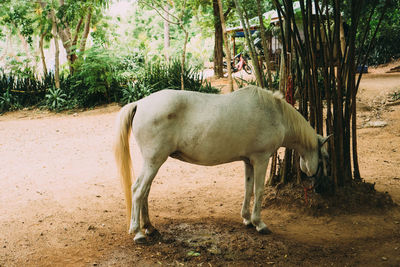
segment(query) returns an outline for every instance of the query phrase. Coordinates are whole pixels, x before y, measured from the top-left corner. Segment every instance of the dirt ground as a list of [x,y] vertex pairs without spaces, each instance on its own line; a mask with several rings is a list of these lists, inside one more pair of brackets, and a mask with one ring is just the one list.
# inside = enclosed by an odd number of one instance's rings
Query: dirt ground
[[[114,120],[119,107],[115,104],[88,111],[57,114],[39,110],[26,110],[8,113],[0,117],[0,266],[246,266],[400,266],[400,209],[396,208],[384,211],[374,210],[338,215],[329,215],[313,217],[294,210],[268,208],[262,211],[262,217],[272,231],[270,235],[260,235],[252,228],[247,228],[241,223],[240,210],[244,193],[243,164],[239,162],[213,167],[196,166],[170,159],[162,167],[153,184],[149,199],[150,218],[163,237],[152,241],[150,245],[134,245],[132,236],[127,234],[124,203],[111,148]],[[400,89],[400,73],[387,74],[381,69],[373,70],[363,78],[358,98],[359,156],[362,177],[367,181],[374,183],[379,191],[388,192],[396,203],[400,205],[400,104],[388,101],[388,94]],[[388,124],[383,127],[369,127],[377,121],[383,121]],[[140,157],[134,152],[134,167],[139,165]],[[221,86],[225,81],[213,81]]]

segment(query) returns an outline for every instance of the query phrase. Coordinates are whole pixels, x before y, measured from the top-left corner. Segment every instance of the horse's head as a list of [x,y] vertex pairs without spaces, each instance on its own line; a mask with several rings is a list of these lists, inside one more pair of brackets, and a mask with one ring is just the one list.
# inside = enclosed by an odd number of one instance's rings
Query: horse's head
[[310,151],[304,154],[300,159],[300,169],[310,177],[314,177],[317,179],[323,175],[327,176],[327,171],[328,173],[327,167],[328,165],[329,155],[324,145],[331,137],[332,135],[325,137],[318,135],[318,147],[316,150]]

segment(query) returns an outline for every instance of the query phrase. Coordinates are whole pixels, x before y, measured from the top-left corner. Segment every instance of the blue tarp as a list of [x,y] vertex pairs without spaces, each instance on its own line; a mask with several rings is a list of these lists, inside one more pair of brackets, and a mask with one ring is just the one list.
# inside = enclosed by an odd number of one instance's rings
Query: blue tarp
[[[242,31],[238,31],[237,33],[236,31],[234,37],[245,37],[244,34],[244,32]],[[250,31],[252,35],[256,30],[251,30],[252,31]]]

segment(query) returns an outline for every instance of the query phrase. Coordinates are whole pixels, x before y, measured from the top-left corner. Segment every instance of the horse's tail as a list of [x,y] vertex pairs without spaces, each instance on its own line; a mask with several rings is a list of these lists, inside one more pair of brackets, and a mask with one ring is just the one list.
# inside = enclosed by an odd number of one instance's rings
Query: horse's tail
[[132,173],[133,175],[132,167],[129,144],[130,131],[132,127],[133,118],[136,112],[137,103],[135,102],[126,105],[122,108],[118,114],[116,122],[116,134],[114,144],[114,150],[116,162],[125,196],[127,216],[128,228],[130,221],[131,215],[132,195],[131,191],[132,181]]

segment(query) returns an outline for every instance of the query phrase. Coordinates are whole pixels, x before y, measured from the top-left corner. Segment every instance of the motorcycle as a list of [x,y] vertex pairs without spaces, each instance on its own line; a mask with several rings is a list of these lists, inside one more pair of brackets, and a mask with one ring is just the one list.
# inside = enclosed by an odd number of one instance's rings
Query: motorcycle
[[[242,68],[246,73],[251,74],[252,72],[252,70],[248,62],[248,57],[242,54],[242,53],[238,53],[231,62],[231,69],[233,73],[240,71]],[[224,68],[225,69],[227,69],[227,65],[226,61],[223,62]],[[242,66],[240,69],[240,61]]]

